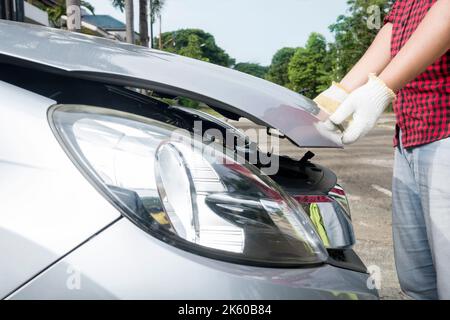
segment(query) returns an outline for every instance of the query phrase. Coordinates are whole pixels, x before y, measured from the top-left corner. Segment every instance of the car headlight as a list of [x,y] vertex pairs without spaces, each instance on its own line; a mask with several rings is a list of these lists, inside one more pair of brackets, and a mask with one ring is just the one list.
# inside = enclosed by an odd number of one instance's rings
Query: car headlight
[[167,124],[132,114],[103,108],[73,105],[58,105],[49,110],[49,120],[58,139],[73,161],[82,172],[124,215],[145,231],[163,241],[182,249],[209,257],[233,262],[263,266],[300,266],[321,263],[327,259],[327,253],[307,216],[299,204],[276,185],[271,179],[261,174],[257,168],[243,161],[237,161],[233,154],[214,143],[207,145]]

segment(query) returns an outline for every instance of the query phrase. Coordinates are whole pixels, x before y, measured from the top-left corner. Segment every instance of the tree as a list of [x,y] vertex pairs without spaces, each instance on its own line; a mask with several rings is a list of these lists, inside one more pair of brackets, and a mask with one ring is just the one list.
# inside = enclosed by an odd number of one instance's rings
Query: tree
[[294,90],[312,98],[314,97],[327,87],[331,81],[331,67],[326,63],[328,54],[327,47],[327,43],[323,35],[316,33],[312,33],[309,37],[305,48],[299,48],[297,49],[288,66],[288,75],[290,83],[289,86]]
[[234,69],[260,78],[265,78],[266,75],[268,70],[268,67],[262,66],[260,64],[256,63],[237,63],[234,67]]
[[273,57],[266,79],[281,85],[303,92],[312,97],[330,84],[331,80],[339,81],[357,62],[371,44],[381,26],[384,18],[395,0],[348,0],[347,3],[349,7],[347,15],[339,15],[336,22],[329,27],[335,38],[335,42],[326,44],[325,40],[315,36],[309,39],[310,44],[298,49],[288,48],[280,49]]
[[125,9],[126,21],[126,41],[129,43],[134,43],[134,17],[133,0],[125,0],[125,4],[124,5]]
[[208,57],[204,57],[201,48],[200,38],[196,35],[195,34],[191,34],[188,38],[188,42],[187,46],[184,47],[179,50],[178,54],[188,57],[204,61],[209,61]]
[[288,65],[296,50],[295,48],[286,47],[277,51],[273,57],[272,61],[267,73],[266,78],[268,80],[283,86],[287,86],[289,84],[288,71]]
[[124,11],[125,7],[125,0],[111,0],[113,7],[117,8],[122,12]]
[[[126,42],[134,44],[135,43],[134,22],[134,5],[133,0],[111,0],[113,7],[117,8],[122,12],[126,11],[125,12],[126,28]],[[141,0],[140,3],[140,10],[142,9],[141,4]],[[139,16],[141,20],[141,13]],[[141,22],[140,24],[140,30],[141,28]],[[147,33],[147,38],[148,36],[148,31]]]
[[154,39],[153,30],[153,26],[156,19],[156,16],[160,16],[161,14],[162,8],[163,8],[165,4],[165,0],[150,0],[150,32],[151,46],[153,49],[153,37]]
[[[230,67],[235,64],[235,60],[230,57],[224,50],[217,45],[213,36],[205,31],[198,29],[182,29],[172,32],[166,32],[161,34],[162,50],[179,54],[181,49],[183,54],[187,51],[182,48],[188,47],[190,41],[192,46],[192,42],[198,43],[196,56],[201,52],[201,58],[207,58],[209,62],[220,65]],[[195,41],[190,35],[196,35]]]
[[[165,0],[139,0],[139,22],[140,44],[147,47],[148,47],[151,39],[150,47],[153,47],[153,25],[157,15],[159,15],[165,3]],[[119,9],[123,12],[126,7],[125,4],[128,0],[111,0],[113,6]],[[150,13],[150,37],[149,34],[149,21],[148,23],[149,11]]]
[[140,44],[143,46],[148,47],[149,45],[149,35],[148,14],[148,4],[149,4],[148,0],[139,0],[139,24]]
[[165,4],[165,0],[151,0],[151,10],[150,15],[153,23],[156,19],[156,18],[161,12]]
[[[335,35],[335,42],[330,45],[330,51],[333,70],[333,79],[339,80],[352,68],[361,57],[370,45],[375,37],[385,16],[388,12],[394,1],[395,0],[348,0],[347,3],[349,5],[348,14],[339,16],[336,22],[329,27],[330,31]],[[379,21],[373,21],[374,18]]]

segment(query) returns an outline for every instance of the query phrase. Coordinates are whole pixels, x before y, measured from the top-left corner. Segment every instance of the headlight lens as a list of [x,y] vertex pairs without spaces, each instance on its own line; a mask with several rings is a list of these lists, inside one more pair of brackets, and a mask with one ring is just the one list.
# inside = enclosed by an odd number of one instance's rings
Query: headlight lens
[[297,266],[321,263],[327,259],[327,254],[308,218],[301,207],[269,178],[261,174],[257,168],[243,161],[237,161],[235,156],[214,143],[207,145],[193,138],[186,132],[182,133],[176,128],[157,121],[131,114],[98,107],[64,105],[53,107],[49,113],[50,122],[59,140],[74,162],[95,186],[134,223],[152,235],[179,248],[214,258],[233,262],[267,266]]

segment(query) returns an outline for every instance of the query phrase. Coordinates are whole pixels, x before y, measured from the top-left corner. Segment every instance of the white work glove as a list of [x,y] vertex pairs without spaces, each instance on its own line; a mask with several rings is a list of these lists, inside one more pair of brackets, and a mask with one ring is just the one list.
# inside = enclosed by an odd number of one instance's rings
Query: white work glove
[[348,97],[349,93],[339,83],[333,82],[331,86],[316,97],[314,100],[319,106],[329,114],[331,114],[335,112],[344,100]]
[[361,87],[353,91],[334,113],[325,122],[327,128],[331,128],[335,125],[339,125],[348,117],[353,113],[353,120],[344,132],[342,136],[342,142],[345,144],[351,144],[368,133],[375,125],[377,121],[385,109],[395,98],[395,93],[380,79],[374,74],[369,74],[369,79],[367,83]]

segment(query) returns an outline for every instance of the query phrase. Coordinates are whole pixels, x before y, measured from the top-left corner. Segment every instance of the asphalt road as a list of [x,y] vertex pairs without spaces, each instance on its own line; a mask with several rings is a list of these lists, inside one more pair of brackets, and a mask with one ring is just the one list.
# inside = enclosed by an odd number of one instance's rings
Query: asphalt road
[[[384,115],[374,130],[367,136],[356,143],[343,149],[309,149],[316,154],[312,161],[332,169],[336,174],[340,183],[348,194],[357,241],[355,249],[364,262],[368,266],[374,265],[379,267],[381,271],[381,287],[380,294],[383,299],[406,299],[400,290],[395,270],[393,251],[391,227],[391,182],[393,166],[393,152],[392,141],[395,121],[393,115]],[[287,141],[283,139],[280,145],[280,154],[289,155],[299,159],[307,150],[297,148]],[[229,122],[242,129],[255,128],[255,125],[245,120],[238,122]]]

